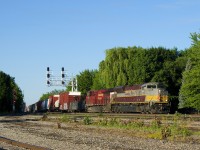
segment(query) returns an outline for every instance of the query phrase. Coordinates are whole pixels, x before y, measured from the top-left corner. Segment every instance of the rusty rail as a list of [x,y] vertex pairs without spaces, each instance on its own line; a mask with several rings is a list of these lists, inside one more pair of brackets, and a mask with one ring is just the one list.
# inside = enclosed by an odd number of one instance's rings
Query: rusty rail
[[33,145],[25,143],[24,143],[17,141],[13,140],[3,137],[0,136],[0,142],[3,142],[11,145],[16,146],[27,149],[32,150],[51,150],[51,149],[43,147]]

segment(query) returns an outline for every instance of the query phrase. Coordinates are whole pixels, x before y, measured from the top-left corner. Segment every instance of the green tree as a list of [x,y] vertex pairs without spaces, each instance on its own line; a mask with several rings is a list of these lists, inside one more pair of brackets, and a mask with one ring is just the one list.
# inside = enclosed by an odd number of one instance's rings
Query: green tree
[[[176,48],[172,49],[167,49],[162,47],[145,49],[140,47],[132,47],[124,48],[118,47],[120,48],[113,48],[106,51],[106,55],[105,60],[102,61],[99,66],[99,71],[95,78],[94,83],[94,88],[98,87],[109,88],[122,85],[126,85],[141,84],[145,82],[155,81],[158,82],[163,82],[170,91],[171,95],[178,95],[178,93],[180,86],[180,80],[183,68],[180,60],[184,59],[177,59],[182,55]],[[178,84],[175,82],[179,82]]]
[[97,90],[105,88],[105,83],[104,85],[103,79],[99,71],[97,71],[94,76],[93,80],[93,84],[91,88],[92,89]]
[[22,111],[22,109],[24,101],[23,102],[24,96],[21,90],[18,85],[13,81],[15,80],[12,80],[12,84],[11,82],[12,86],[13,98],[15,107],[15,111],[18,112]]
[[15,106],[15,110],[18,111],[20,111],[23,103],[23,95],[20,88],[18,86],[15,82],[14,78],[7,74],[1,71],[0,72],[0,112],[9,112],[13,111],[13,106]]
[[87,70],[89,69],[85,70],[78,75],[77,76],[78,86],[78,90],[83,94],[81,95],[85,95],[89,90],[91,90],[93,84],[93,80],[95,76],[95,75],[97,72],[97,70]]
[[61,94],[59,93],[66,91],[64,90],[59,90],[55,89],[51,91],[43,94],[42,95],[39,100],[43,101],[44,100],[48,99],[50,97],[48,96],[54,95]]
[[179,102],[180,100],[179,108],[184,108],[188,107],[198,109],[196,110],[200,110],[200,69],[200,34],[194,33],[192,35],[191,33],[192,44],[191,48],[188,51],[188,59],[186,67],[184,73],[183,71],[183,76],[182,85],[180,91]]

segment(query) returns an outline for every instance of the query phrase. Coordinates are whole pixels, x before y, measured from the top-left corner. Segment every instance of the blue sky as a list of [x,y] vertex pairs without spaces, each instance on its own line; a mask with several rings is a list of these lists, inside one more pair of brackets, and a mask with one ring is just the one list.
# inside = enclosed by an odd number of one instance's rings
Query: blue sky
[[190,33],[199,32],[200,26],[200,13],[199,9],[200,5],[200,0],[121,0],[0,0],[0,70],[14,77],[16,82],[20,87],[24,93],[25,101],[28,105],[37,101],[41,95],[54,89],[62,89],[59,87],[46,87],[46,67],[49,66],[53,71],[55,75],[59,75],[61,67],[65,67],[69,75],[78,74],[86,69],[98,69],[99,62],[105,58],[105,50],[116,47],[140,46],[145,48],[161,46],[167,48],[172,48],[177,47],[179,51],[191,46]]

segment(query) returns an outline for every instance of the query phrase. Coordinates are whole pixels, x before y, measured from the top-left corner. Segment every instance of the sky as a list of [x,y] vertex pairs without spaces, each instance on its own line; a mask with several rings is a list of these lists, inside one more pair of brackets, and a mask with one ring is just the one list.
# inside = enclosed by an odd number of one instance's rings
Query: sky
[[97,69],[100,62],[105,59],[105,50],[117,47],[140,46],[144,48],[157,47],[161,46],[167,48],[176,48],[182,51],[191,46],[190,34],[195,32],[199,33],[200,25],[200,1],[198,0],[106,0],[0,0],[0,70],[15,78],[15,81],[24,93],[24,101],[29,105],[38,101],[42,94],[52,91],[54,89],[65,89],[62,87],[48,87],[46,84],[46,68],[50,67],[54,75],[60,75],[61,68],[64,67],[68,76],[76,75],[85,70]]

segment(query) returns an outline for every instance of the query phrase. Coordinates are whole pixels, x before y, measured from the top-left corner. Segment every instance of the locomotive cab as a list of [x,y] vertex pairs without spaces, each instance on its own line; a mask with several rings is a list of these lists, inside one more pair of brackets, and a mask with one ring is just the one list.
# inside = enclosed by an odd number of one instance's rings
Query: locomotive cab
[[145,95],[146,95],[145,101],[158,102],[168,102],[168,93],[165,89],[164,85],[160,83],[156,82],[151,82],[153,83],[147,83],[142,85],[141,87],[142,91],[144,94]]

